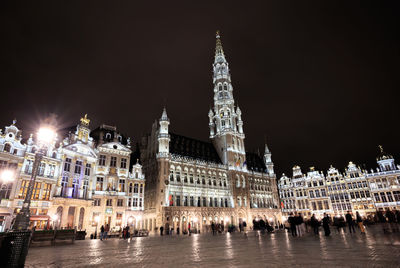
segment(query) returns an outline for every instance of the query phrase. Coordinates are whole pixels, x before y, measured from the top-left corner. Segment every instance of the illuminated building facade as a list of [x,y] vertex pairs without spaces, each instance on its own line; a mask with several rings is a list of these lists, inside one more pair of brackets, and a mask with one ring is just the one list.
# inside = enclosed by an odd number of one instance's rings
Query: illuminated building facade
[[396,209],[400,209],[400,166],[396,166],[392,156],[383,152],[383,148],[380,145],[380,154],[377,159],[378,169],[369,171],[363,170],[350,161],[343,175],[337,169],[331,166],[327,173],[326,178],[322,172],[310,171],[307,176],[302,175],[300,167],[296,166],[293,169],[293,176],[290,178],[283,174],[278,183],[280,193],[281,207],[284,215],[288,215],[295,212],[302,212],[308,219],[312,214],[316,214],[320,218],[325,212],[335,216],[345,215],[349,209],[355,216],[356,210],[363,216],[375,213],[376,210]]
[[210,142],[201,141],[176,134],[169,130],[170,121],[164,108],[161,118],[153,124],[151,133],[143,138],[141,144],[141,158],[146,177],[145,213],[144,217],[145,225],[154,230],[160,227],[187,230],[189,222],[192,230],[205,231],[209,228],[212,222],[221,224],[225,226],[230,223],[237,224],[245,220],[251,227],[252,220],[261,217],[277,224],[280,218],[276,180],[270,151],[266,145],[264,155],[246,152],[244,143],[245,135],[243,127],[242,113],[239,107],[235,106],[229,66],[224,54],[219,34],[217,34],[215,60],[213,65],[214,107],[208,112],[210,135]]

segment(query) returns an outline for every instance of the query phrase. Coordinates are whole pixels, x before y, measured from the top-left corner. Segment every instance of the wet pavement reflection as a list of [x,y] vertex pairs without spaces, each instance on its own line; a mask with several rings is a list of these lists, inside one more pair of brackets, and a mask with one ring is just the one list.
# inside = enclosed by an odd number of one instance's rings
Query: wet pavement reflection
[[54,246],[34,247],[30,248],[26,264],[27,267],[116,267],[120,266],[131,267],[135,266],[140,267],[285,267],[289,266],[296,267],[400,267],[400,234],[383,234],[380,228],[369,228],[366,235],[343,233],[334,233],[329,237],[325,237],[321,232],[319,237],[309,233],[302,237],[293,237],[289,234],[282,231],[271,233],[250,232],[246,235],[238,233],[213,235],[207,234],[184,236],[155,236],[127,239],[109,239],[105,241],[95,240],[76,241],[74,245],[68,244]]

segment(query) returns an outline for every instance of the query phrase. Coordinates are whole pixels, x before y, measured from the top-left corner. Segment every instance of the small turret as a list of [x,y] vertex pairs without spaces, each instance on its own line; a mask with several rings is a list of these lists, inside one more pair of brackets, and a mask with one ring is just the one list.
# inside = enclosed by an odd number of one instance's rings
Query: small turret
[[164,107],[162,115],[159,121],[160,129],[159,127],[158,142],[158,152],[157,157],[159,158],[164,157],[168,157],[169,151],[169,144],[170,140],[169,133],[169,125],[170,123],[165,107]]
[[272,155],[266,143],[265,146],[264,159],[265,165],[267,169],[268,174],[273,175],[274,173],[274,165],[271,158]]

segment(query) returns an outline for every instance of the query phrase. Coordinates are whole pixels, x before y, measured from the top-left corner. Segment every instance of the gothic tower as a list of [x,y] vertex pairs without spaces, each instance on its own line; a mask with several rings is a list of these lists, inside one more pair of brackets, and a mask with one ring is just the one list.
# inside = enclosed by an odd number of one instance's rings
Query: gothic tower
[[215,58],[213,66],[214,101],[214,107],[209,112],[209,117],[210,137],[223,163],[229,166],[236,167],[242,167],[245,161],[246,161],[245,156],[243,124],[239,107],[235,108],[235,105],[233,95],[233,88],[231,83],[231,79],[229,71],[229,65],[225,57],[221,41],[219,32],[216,33],[216,45]]

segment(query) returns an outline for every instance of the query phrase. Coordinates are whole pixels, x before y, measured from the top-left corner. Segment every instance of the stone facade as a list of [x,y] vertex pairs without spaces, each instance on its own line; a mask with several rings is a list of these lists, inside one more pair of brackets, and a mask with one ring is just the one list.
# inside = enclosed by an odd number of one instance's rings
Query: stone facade
[[242,112],[235,104],[228,63],[224,54],[219,34],[217,34],[217,43],[213,67],[214,99],[214,107],[208,112],[210,133],[210,142],[200,141],[173,133],[169,131],[170,121],[164,108],[161,118],[153,124],[151,132],[142,138],[141,147],[141,158],[146,176],[145,212],[144,217],[154,231],[163,226],[166,230],[171,229],[184,231],[191,227],[192,231],[208,231],[212,222],[225,226],[246,221],[250,227],[254,219],[263,218],[277,224],[280,220],[280,211],[278,205],[278,194],[275,175],[271,158],[271,153],[266,145],[265,155],[246,152],[244,140],[245,136],[243,128]]
[[381,152],[377,159],[378,168],[369,172],[358,167],[352,162],[349,163],[343,174],[335,168],[331,166],[326,176],[321,172],[317,172],[312,169],[307,175],[302,175],[300,167],[296,166],[293,169],[293,176],[290,178],[283,174],[279,181],[279,185],[282,213],[287,216],[291,213],[300,212],[308,219],[313,213],[318,217],[322,217],[323,213],[328,213],[335,216],[345,215],[348,210],[352,211],[355,216],[357,210],[363,217],[372,214],[377,210],[396,209],[400,209],[400,166],[396,166],[393,157],[383,152],[382,146],[380,148]]

